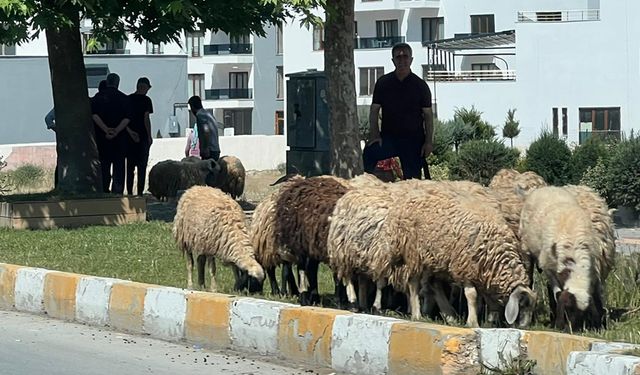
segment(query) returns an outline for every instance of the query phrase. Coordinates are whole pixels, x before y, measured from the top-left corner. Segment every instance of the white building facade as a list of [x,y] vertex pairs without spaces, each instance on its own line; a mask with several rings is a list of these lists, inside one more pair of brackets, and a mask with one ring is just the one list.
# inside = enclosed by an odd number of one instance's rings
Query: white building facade
[[[456,108],[477,108],[500,135],[509,109],[515,108],[521,131],[514,144],[524,148],[545,129],[566,138],[569,143],[577,144],[594,135],[616,137],[627,134],[640,124],[640,42],[637,37],[640,26],[634,15],[640,11],[640,4],[631,0],[523,0],[519,1],[503,0],[355,0],[355,60],[357,105],[369,106],[376,78],[392,71],[391,48],[396,42],[405,42],[412,46],[414,59],[411,70],[426,80],[430,87],[438,118],[442,120],[452,119]],[[284,51],[296,50],[284,55],[285,74],[314,69],[323,70],[323,32],[321,28],[301,29],[298,22],[292,21],[284,27]]]

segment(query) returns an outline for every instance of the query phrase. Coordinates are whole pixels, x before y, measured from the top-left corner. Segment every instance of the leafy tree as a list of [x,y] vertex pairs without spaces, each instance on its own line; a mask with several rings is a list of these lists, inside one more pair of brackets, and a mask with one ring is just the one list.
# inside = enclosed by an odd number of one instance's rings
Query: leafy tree
[[502,133],[504,138],[510,138],[510,143],[512,149],[513,147],[513,138],[517,137],[520,133],[519,122],[515,119],[515,115],[516,109],[509,109],[508,111],[506,120],[503,129]]
[[473,105],[471,109],[461,108],[456,108],[454,114],[454,119],[459,119],[465,123],[470,125],[473,130],[473,135],[472,139],[484,139],[486,140],[491,139],[496,136],[495,130],[490,124],[481,119],[482,112],[478,111]]
[[207,29],[235,34],[250,33],[263,36],[266,24],[276,24],[289,14],[284,9],[285,1],[254,0],[205,1],[155,0],[141,2],[118,0],[57,0],[0,0],[0,43],[23,43],[34,39],[43,31],[46,36],[54,104],[56,109],[58,162],[60,177],[59,190],[63,193],[75,194],[99,191],[101,185],[97,152],[93,130],[79,27],[81,18],[92,19],[96,41],[102,41],[122,39],[128,34],[132,34],[137,41],[148,40],[153,43],[168,42],[180,42],[180,33]]
[[564,141],[551,133],[547,131],[543,131],[539,137],[531,143],[527,152],[526,166],[528,170],[532,171],[540,175],[544,180],[553,185],[560,186],[567,184],[570,180],[571,176],[570,166],[571,160],[571,151]]
[[447,121],[444,125],[445,132],[447,133],[454,147],[455,152],[457,153],[460,146],[462,144],[473,139],[474,134],[474,130],[470,123],[466,123],[460,118],[454,118],[455,119]]

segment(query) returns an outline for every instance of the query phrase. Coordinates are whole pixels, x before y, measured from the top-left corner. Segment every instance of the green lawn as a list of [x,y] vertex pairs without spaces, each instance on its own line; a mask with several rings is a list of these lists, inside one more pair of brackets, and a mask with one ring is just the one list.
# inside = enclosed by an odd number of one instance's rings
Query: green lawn
[[[186,271],[185,260],[177,249],[171,236],[171,225],[163,222],[150,222],[113,227],[95,226],[77,229],[63,229],[44,231],[31,231],[0,229],[0,262],[91,275],[115,278],[182,288],[186,288]],[[640,343],[640,288],[636,283],[636,276],[640,266],[640,256],[628,257],[620,256],[615,270],[607,279],[608,305],[619,314],[626,312],[619,320],[609,322],[609,330],[602,332],[589,332],[585,335],[626,342]],[[320,275],[320,293],[327,296],[323,304],[335,308],[333,296],[333,281],[328,269],[322,265]],[[219,266],[217,279],[220,292],[233,294],[233,279],[229,268]],[[548,330],[545,296],[540,296],[538,322],[534,329]],[[265,298],[296,302],[269,295],[269,286],[267,281],[264,288]],[[535,287],[541,291],[542,281],[538,277]]]

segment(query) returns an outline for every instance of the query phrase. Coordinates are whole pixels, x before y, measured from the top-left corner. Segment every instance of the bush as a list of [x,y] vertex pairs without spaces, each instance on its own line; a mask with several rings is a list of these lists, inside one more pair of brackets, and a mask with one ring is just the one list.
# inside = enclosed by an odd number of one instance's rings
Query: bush
[[41,184],[44,179],[45,175],[43,168],[35,165],[30,164],[26,164],[18,167],[9,174],[9,176],[12,186],[16,189],[20,189],[25,187],[37,185]]
[[453,149],[453,135],[447,128],[447,124],[443,123],[439,120],[435,118],[434,123],[433,148],[433,152],[428,158],[428,162],[430,166],[437,165],[448,162],[450,160]]
[[596,137],[591,137],[583,144],[575,148],[572,154],[571,161],[571,183],[576,184],[580,182],[588,168],[594,168],[600,159],[608,157],[608,147],[602,140]]
[[462,144],[457,155],[452,161],[450,167],[450,174],[452,179],[461,179],[474,181],[487,186],[492,177],[502,168],[513,168],[519,156],[519,151],[509,148],[499,141],[493,140],[473,140]]
[[10,190],[9,182],[6,173],[1,172],[6,166],[8,164],[4,161],[2,156],[0,156],[0,197],[1,196]]
[[640,209],[640,138],[630,138],[619,143],[615,148],[607,165],[607,184],[606,188],[612,204],[616,206],[620,205]]
[[595,190],[604,198],[605,198],[609,206],[612,206],[611,198],[607,187],[608,183],[607,171],[608,169],[608,158],[600,158],[594,166],[587,168],[579,182],[579,184],[589,186]]
[[442,164],[433,165],[429,164],[429,170],[431,177],[432,180],[439,181],[449,180],[449,176],[450,172],[447,163],[440,163]]
[[527,152],[526,163],[527,170],[533,171],[543,177],[548,184],[560,186],[567,184],[571,178],[571,172],[570,168],[571,160],[571,151],[565,142],[547,131],[544,131],[535,141],[531,143]]

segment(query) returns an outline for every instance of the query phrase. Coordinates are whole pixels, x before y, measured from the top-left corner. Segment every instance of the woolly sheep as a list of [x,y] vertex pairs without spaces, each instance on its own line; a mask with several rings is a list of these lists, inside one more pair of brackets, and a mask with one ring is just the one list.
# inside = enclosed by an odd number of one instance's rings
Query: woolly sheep
[[544,187],[531,192],[526,199],[521,213],[520,232],[523,248],[530,253],[537,261],[538,266],[547,276],[549,290],[552,294],[549,300],[558,299],[555,311],[555,324],[557,328],[564,329],[566,323],[565,318],[569,318],[572,328],[580,328],[586,316],[597,327],[602,320],[601,311],[595,308],[593,297],[599,293],[598,287],[599,277],[597,270],[595,251],[598,247],[596,234],[592,226],[591,218],[588,212],[581,208],[574,195],[570,190],[558,187]]
[[244,167],[239,158],[229,155],[221,157],[218,161],[221,169],[214,186],[219,188],[224,192],[228,193],[231,197],[235,199],[239,197],[243,194],[245,185],[246,173]]
[[165,160],[154,165],[149,172],[149,192],[155,197],[160,200],[166,200],[177,196],[178,191],[185,190],[195,185],[213,185],[220,172],[220,167],[214,160],[201,160],[190,162],[185,162],[170,160]]
[[264,270],[255,259],[254,250],[250,241],[245,222],[246,217],[238,203],[218,189],[209,187],[195,186],[186,191],[179,200],[173,227],[173,236],[183,254],[187,255],[187,282],[188,288],[192,289],[192,271],[195,258],[198,263],[198,285],[204,289],[204,272],[205,262],[209,262],[211,277],[210,291],[216,292],[215,272],[216,274],[215,257],[223,262],[246,272],[260,283],[264,278]]

